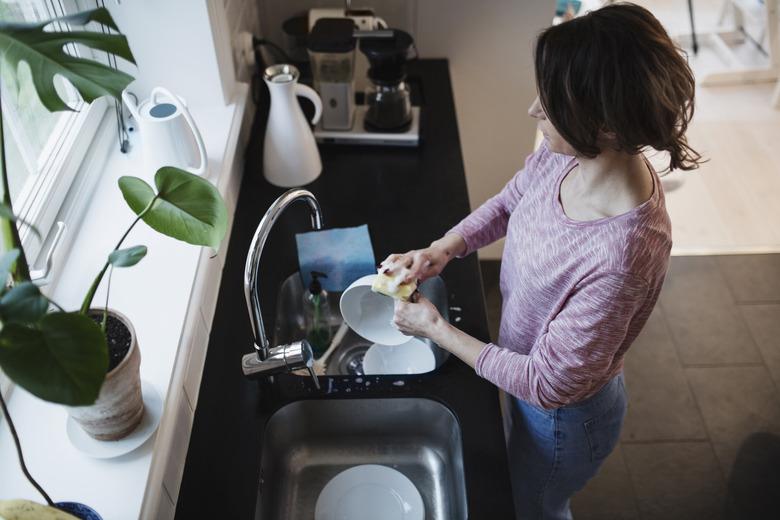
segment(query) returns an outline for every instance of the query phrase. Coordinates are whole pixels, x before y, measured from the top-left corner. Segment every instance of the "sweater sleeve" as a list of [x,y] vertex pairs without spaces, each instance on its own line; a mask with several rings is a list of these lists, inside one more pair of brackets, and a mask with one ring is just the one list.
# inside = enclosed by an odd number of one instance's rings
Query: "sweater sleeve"
[[505,236],[509,218],[522,197],[529,183],[529,178],[550,153],[544,141],[537,151],[528,156],[523,169],[516,173],[498,194],[489,199],[445,234],[453,233],[462,237],[466,245],[466,251],[459,257],[463,257]]
[[597,391],[604,383],[613,358],[625,341],[632,318],[646,301],[650,288],[644,280],[630,274],[609,272],[580,283],[551,322],[546,332],[538,338],[528,356],[494,344],[488,344],[479,355],[475,367],[478,374],[516,397],[543,408],[555,408],[583,400]]

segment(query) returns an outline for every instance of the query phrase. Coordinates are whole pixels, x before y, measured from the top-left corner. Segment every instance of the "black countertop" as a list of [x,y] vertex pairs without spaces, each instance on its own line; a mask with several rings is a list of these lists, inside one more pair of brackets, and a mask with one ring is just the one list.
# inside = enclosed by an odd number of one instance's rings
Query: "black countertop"
[[[282,405],[301,399],[385,397],[427,397],[446,404],[461,424],[469,519],[509,519],[514,517],[497,390],[453,355],[433,374],[379,377],[379,383],[368,387],[344,376],[321,379],[322,387],[342,390],[328,394],[316,391],[308,379],[292,375],[275,376],[274,382],[248,380],[241,372],[241,357],[252,350],[252,335],[242,287],[244,262],[254,230],[270,204],[285,190],[269,185],[262,176],[262,146],[267,107],[258,109],[220,289],[176,513],[177,518],[254,519],[259,479],[262,436],[266,420]],[[306,188],[313,192],[321,204],[326,228],[368,224],[376,259],[429,244],[470,212],[447,60],[421,60],[410,65],[409,75],[416,103],[422,105],[420,148],[400,148],[328,145],[321,147],[323,174]],[[293,234],[311,229],[305,205],[296,203],[283,216],[266,244],[260,273],[262,307],[267,326],[272,331],[277,290],[283,280],[298,269]],[[476,254],[451,263],[442,274],[452,305],[463,308],[458,328],[486,342],[489,338],[481,281]],[[391,384],[400,379],[406,382],[401,386]]]

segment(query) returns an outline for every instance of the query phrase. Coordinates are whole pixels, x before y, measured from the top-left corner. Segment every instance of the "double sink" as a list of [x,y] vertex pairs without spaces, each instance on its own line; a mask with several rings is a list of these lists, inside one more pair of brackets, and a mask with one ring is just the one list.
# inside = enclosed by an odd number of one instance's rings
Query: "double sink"
[[[261,474],[256,515],[257,519],[313,519],[318,495],[327,483],[340,472],[356,465],[377,464],[394,468],[410,479],[422,496],[426,520],[458,520],[467,518],[461,430],[456,416],[443,404],[427,398],[368,398],[336,399],[325,398],[298,401],[285,405],[271,416],[264,431],[261,461]],[[290,344],[304,338],[302,301],[303,289],[300,275],[296,272],[283,283],[279,292],[273,344]],[[330,359],[325,373],[333,377],[349,376],[359,383],[362,379],[362,358],[371,343],[350,330]],[[446,319],[448,315],[446,287],[440,278],[433,278],[420,285],[420,291],[435,304]],[[438,368],[447,358],[447,352],[425,339],[434,352]],[[330,293],[331,310],[338,310],[338,294]]]
[[[420,397],[387,397],[375,392],[383,377],[399,377],[395,375],[371,376],[375,384],[371,392],[352,392],[352,399],[338,399],[321,385],[313,370],[313,352],[306,338],[302,305],[304,292],[300,275],[296,273],[286,279],[279,291],[273,341],[268,340],[260,306],[260,261],[267,238],[278,219],[288,206],[299,201],[308,205],[313,229],[323,229],[321,206],[312,193],[302,189],[292,189],[281,196],[269,208],[257,228],[246,261],[244,276],[244,290],[252,325],[255,352],[242,357],[242,370],[247,377],[270,377],[276,374],[305,369],[312,379],[306,383],[317,387],[311,399],[295,400],[281,407],[268,419],[262,437],[260,476],[256,519],[311,519],[315,517],[317,498],[327,483],[340,472],[357,465],[376,464],[394,468],[411,480],[423,499],[426,520],[462,520],[467,514],[461,428],[455,415],[440,402]],[[371,344],[350,330],[330,359],[326,384],[329,389],[335,378],[360,386],[363,382],[362,359]],[[430,299],[444,317],[448,318],[447,293],[442,279],[434,278],[420,285],[419,291]],[[435,354],[437,370],[447,358],[445,351],[428,340],[424,340]],[[330,305],[334,313],[339,307],[334,293]]]

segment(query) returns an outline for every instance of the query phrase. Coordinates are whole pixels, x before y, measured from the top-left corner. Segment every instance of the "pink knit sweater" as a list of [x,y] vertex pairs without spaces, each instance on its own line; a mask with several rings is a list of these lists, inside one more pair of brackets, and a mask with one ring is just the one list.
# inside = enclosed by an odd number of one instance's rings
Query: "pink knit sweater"
[[490,199],[451,230],[466,240],[466,255],[506,235],[500,278],[503,305],[498,343],[485,346],[476,363],[476,372],[514,396],[544,408],[554,408],[580,401],[594,394],[622,369],[625,353],[644,325],[658,297],[668,265],[671,245],[671,229],[660,181],[654,172],[654,192],[649,200],[625,214],[586,222],[574,221],[566,216],[559,199],[561,181],[576,164],[575,158],[550,152],[545,143],[526,160],[525,167],[512,178],[499,194]]

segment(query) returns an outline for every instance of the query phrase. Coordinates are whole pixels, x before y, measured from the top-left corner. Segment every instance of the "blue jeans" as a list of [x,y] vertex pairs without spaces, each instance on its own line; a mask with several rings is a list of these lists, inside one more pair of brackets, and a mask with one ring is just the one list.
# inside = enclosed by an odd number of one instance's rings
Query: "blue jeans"
[[595,394],[583,401],[552,410],[545,410],[513,397],[509,399],[511,423],[509,432],[508,452],[517,520],[571,520],[570,498],[594,476],[605,459],[617,445],[626,410],[627,398],[621,372]]

